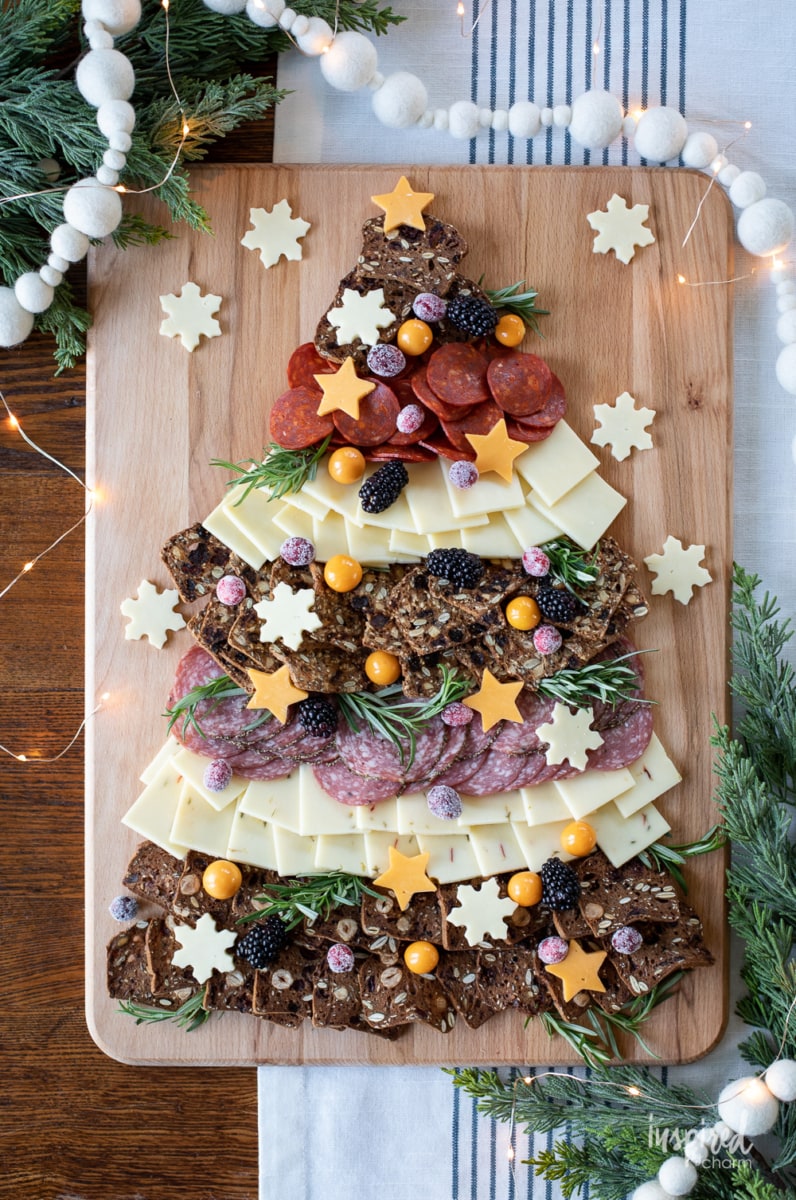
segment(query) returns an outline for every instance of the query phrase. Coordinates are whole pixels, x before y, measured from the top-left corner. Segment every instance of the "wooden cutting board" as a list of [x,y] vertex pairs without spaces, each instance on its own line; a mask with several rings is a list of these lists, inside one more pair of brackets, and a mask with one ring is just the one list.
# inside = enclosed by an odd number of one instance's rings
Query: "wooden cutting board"
[[[194,194],[211,216],[214,237],[185,231],[156,249],[94,250],[90,263],[90,306],[95,315],[89,354],[88,479],[100,492],[87,534],[87,704],[111,697],[87,731],[87,1013],[94,1040],[112,1057],[140,1064],[362,1063],[560,1063],[576,1061],[568,1047],[516,1013],[504,1013],[475,1033],[460,1023],[448,1037],[417,1027],[392,1044],[362,1034],[315,1030],[288,1031],[232,1013],[189,1035],[168,1023],[138,1027],[105,995],[105,945],[118,928],[107,912],[138,839],[119,820],[140,791],[138,776],[165,739],[163,710],[176,661],[190,644],[189,634],[172,635],[160,653],[144,641],[125,641],[119,605],[145,579],[171,586],[157,551],[170,534],[207,515],[222,497],[226,475],[208,464],[213,457],[234,461],[259,455],[266,441],[268,404],[285,388],[285,366],[294,347],[311,337],[341,278],[357,262],[361,223],[375,211],[369,196],[391,190],[400,172],[395,167],[233,166],[193,171]],[[652,449],[618,463],[601,449],[601,474],[631,500],[611,531],[638,559],[660,550],[667,534],[704,545],[713,582],[684,607],[669,596],[652,599],[650,615],[635,630],[639,645],[659,651],[645,658],[648,695],[657,700],[655,727],[685,779],[659,803],[679,843],[700,835],[716,820],[711,801],[711,714],[727,719],[728,611],[732,547],[732,400],[731,293],[727,287],[679,285],[678,274],[693,282],[722,280],[731,276],[732,226],[729,204],[717,190],[710,193],[686,248],[681,246],[707,185],[701,174],[659,169],[405,167],[415,189],[435,192],[434,213],[458,227],[471,246],[464,273],[496,288],[524,279],[539,289],[545,341],[527,338],[526,347],[543,354],[568,389],[570,423],[587,442],[595,426],[593,404],[611,402],[625,389],[655,413]],[[726,1016],[727,939],[723,897],[723,857],[716,853],[689,866],[690,901],[702,915],[716,965],[688,976],[677,998],[664,1005],[644,1029],[648,1045],[664,1062],[686,1061],[704,1053],[719,1039]],[[656,241],[625,266],[612,255],[595,255],[586,213],[603,208],[613,192],[648,206]],[[252,206],[270,208],[284,196],[310,225],[302,260],[264,269],[257,254],[240,246]],[[223,298],[219,317],[224,334],[187,353],[178,341],[159,336],[161,294],[179,291],[188,279]],[[147,199],[139,209],[158,223],[167,220],[162,207]],[[621,1046],[628,1060],[645,1056],[630,1039]],[[642,566],[642,587],[652,581]]]

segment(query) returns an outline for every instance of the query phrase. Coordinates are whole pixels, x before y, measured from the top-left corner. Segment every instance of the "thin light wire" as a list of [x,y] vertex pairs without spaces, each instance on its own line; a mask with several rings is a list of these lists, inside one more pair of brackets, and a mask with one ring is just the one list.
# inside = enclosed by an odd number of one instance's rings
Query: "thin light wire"
[[469,30],[465,32],[464,23],[464,7],[463,3],[459,3],[457,7],[457,14],[460,18],[460,34],[462,38],[467,38],[471,37],[485,12],[492,0],[483,0],[481,7]]
[[[684,248],[689,240],[700,218],[703,207],[718,178],[721,169],[715,170],[710,180],[708,187],[700,199],[695,215],[689,227],[681,244],[681,248]],[[744,127],[743,132],[726,144],[723,149],[719,151],[714,162],[720,157],[725,155],[728,150],[739,141],[746,137],[751,126],[748,122]]]
[[78,739],[90,719],[104,707],[100,701],[95,707],[81,722],[75,733],[65,747],[57,755],[46,757],[41,757],[37,755],[28,755],[16,753],[0,743],[0,750],[16,760],[28,764],[50,764],[58,761],[67,754]]

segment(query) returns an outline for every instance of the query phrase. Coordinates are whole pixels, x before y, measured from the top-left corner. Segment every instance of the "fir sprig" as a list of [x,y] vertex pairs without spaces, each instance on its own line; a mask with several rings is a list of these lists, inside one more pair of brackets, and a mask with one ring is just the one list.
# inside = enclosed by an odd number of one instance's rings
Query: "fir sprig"
[[211,465],[237,472],[238,478],[228,481],[227,487],[244,487],[242,494],[235,500],[235,507],[243,502],[253,489],[267,487],[270,491],[269,499],[278,499],[287,494],[300,491],[306,482],[315,479],[319,464],[329,445],[330,436],[317,445],[304,450],[287,450],[272,442],[264,452],[261,460],[250,459],[235,463],[217,459],[211,460]]
[[634,669],[626,663],[641,653],[650,652],[636,650],[613,659],[587,663],[579,667],[563,669],[550,676],[541,678],[537,684],[537,689],[542,695],[579,708],[589,707],[595,699],[613,707],[626,700],[637,699],[639,703],[651,704],[656,702],[634,695],[638,688],[638,677]]
[[594,584],[600,574],[597,564],[597,547],[591,558],[587,557],[580,547],[567,539],[557,539],[544,544],[542,548],[550,561],[550,573],[554,579],[563,584],[568,591],[577,596],[579,590]]
[[172,1021],[188,1032],[194,1031],[203,1025],[211,1016],[211,1011],[203,1007],[206,988],[202,988],[176,1009],[170,1009],[152,1007],[130,1000],[120,1002],[119,1011],[134,1017],[137,1025],[145,1023],[156,1023],[166,1021]]
[[688,891],[687,882],[680,868],[689,859],[723,848],[727,843],[726,829],[720,825],[713,825],[702,837],[691,842],[676,845],[656,842],[638,854],[638,858],[650,869],[669,872],[684,892]]
[[242,924],[260,920],[276,914],[290,930],[306,920],[313,924],[317,919],[325,920],[336,907],[358,907],[364,894],[380,897],[362,878],[341,871],[293,879],[283,884],[270,885],[255,898],[260,908],[240,918],[237,923]]
[[549,315],[549,310],[544,310],[536,306],[537,291],[526,288],[526,281],[522,280],[510,286],[498,289],[485,289],[485,293],[491,304],[500,311],[513,314],[519,316],[529,328],[538,335],[542,336],[538,323],[538,316]]
[[[198,706],[209,702],[209,707],[203,717],[208,715],[225,699],[242,699],[249,695],[244,689],[236,685],[228,675],[224,674],[214,678],[208,682],[194,687],[172,705],[166,709],[163,715],[168,718],[167,732],[170,732],[177,721],[182,720],[182,733],[185,734],[191,727],[202,737],[207,737],[201,726],[197,712]],[[240,733],[246,733],[258,728],[271,718],[271,714],[266,710],[261,710],[252,721],[240,729]]]
[[398,699],[403,693],[401,684],[397,683],[373,693],[342,693],[337,696],[340,709],[351,730],[360,730],[366,727],[395,744],[399,751],[401,762],[408,766],[414,761],[417,734],[421,732],[432,718],[440,714],[449,704],[459,701],[466,695],[470,685],[466,680],[457,678],[454,672],[443,666],[441,686],[430,699]]

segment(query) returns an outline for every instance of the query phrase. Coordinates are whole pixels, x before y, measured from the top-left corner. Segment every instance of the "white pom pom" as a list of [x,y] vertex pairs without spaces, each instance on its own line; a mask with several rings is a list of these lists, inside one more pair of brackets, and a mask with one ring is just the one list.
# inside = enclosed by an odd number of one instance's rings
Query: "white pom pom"
[[104,165],[101,165],[96,172],[96,177],[98,182],[106,186],[113,187],[119,182],[119,172]]
[[353,92],[368,84],[376,72],[378,61],[378,56],[376,48],[371,41],[358,32],[352,31],[342,31],[336,36],[327,53],[321,56],[320,67],[322,75],[331,86],[343,92]]
[[608,92],[595,89],[586,92],[576,98],[572,106],[572,114],[569,128],[572,138],[580,145],[589,149],[598,149],[606,147],[620,135],[623,123],[623,115],[621,106],[616,98]]
[[670,1194],[666,1192],[657,1180],[653,1180],[642,1184],[632,1192],[632,1200],[672,1200]]
[[511,106],[508,115],[508,123],[509,133],[514,137],[530,139],[538,134],[541,124],[539,107],[531,101],[521,101]]
[[712,1128],[713,1135],[720,1145],[729,1143],[734,1138],[734,1132],[726,1122],[722,1121],[717,1121]]
[[381,72],[377,71],[369,82],[368,86],[370,90],[375,92],[381,88],[385,81],[385,77]]
[[246,14],[253,23],[258,26],[264,28],[272,28],[278,24],[278,17],[273,14],[270,10],[270,2],[268,6],[261,0],[247,0],[245,8]]
[[134,92],[135,78],[133,67],[125,55],[115,50],[99,50],[89,52],[78,65],[75,76],[76,85],[86,101],[90,106],[98,108],[107,101],[116,99],[127,100]]
[[776,377],[783,390],[792,395],[796,395],[796,345],[792,344],[784,347],[778,357],[776,365]]
[[382,86],[375,94],[372,102],[375,115],[381,123],[390,128],[406,128],[416,123],[422,115],[427,105],[427,91],[421,80],[410,72],[400,71],[387,77]]
[[37,314],[45,311],[51,305],[55,291],[44,282],[37,272],[26,272],[17,279],[14,285],[14,292],[19,303],[28,313]]
[[709,1152],[706,1146],[699,1141],[695,1139],[688,1142],[684,1149],[684,1157],[696,1167],[702,1166],[707,1160],[709,1156]]
[[132,141],[130,134],[123,132],[117,132],[110,135],[108,139],[109,147],[114,150],[119,151],[125,154],[131,149]]
[[434,129],[441,131],[447,131],[449,123],[449,115],[447,109],[436,109],[434,115]]
[[92,34],[89,40],[89,45],[91,50],[95,50],[112,49],[114,45],[114,40],[111,34],[104,30],[100,30],[99,32]]
[[718,153],[710,165],[710,169],[717,177],[723,168],[728,164],[728,159],[725,154]]
[[[310,17],[308,23],[307,29],[297,37],[299,49],[308,56],[316,57],[327,52],[333,41],[333,31],[327,22],[319,17]],[[293,32],[296,32],[294,24]]]
[[776,330],[777,336],[780,341],[786,345],[793,345],[796,341],[796,310],[791,310],[781,315],[777,323]]
[[658,1180],[666,1192],[675,1197],[687,1195],[693,1190],[698,1178],[696,1167],[682,1156],[674,1156],[663,1162],[658,1173]]
[[631,114],[626,114],[623,119],[621,132],[625,138],[630,139],[634,135],[637,123],[636,118]]
[[492,117],[491,128],[497,132],[505,132],[508,128],[508,111],[503,109],[496,109],[493,113]]
[[52,252],[48,257],[46,264],[62,274],[68,270],[70,264],[66,259]]
[[42,281],[53,289],[59,285],[63,279],[63,274],[47,264],[41,267],[38,273]]
[[50,244],[54,253],[71,263],[78,262],[84,258],[89,248],[89,238],[70,224],[62,224],[54,229],[50,238]]
[[103,153],[103,164],[115,171],[119,171],[123,170],[126,164],[126,155],[117,150],[109,149]]
[[[750,1076],[730,1082],[720,1093],[717,1106],[721,1121],[733,1131],[752,1138],[770,1131],[776,1122],[779,1111],[779,1102],[771,1093],[762,1079]],[[787,387],[780,374],[780,362],[793,348],[788,346],[780,354],[777,364],[777,378],[785,390],[796,392],[796,354],[792,355],[794,369],[789,372],[792,388]]]
[[[296,21],[298,19],[295,11],[288,7],[283,12],[279,19],[279,24],[281,28],[287,32],[292,32]],[[306,18],[301,18],[301,20],[306,20]]]
[[134,107],[125,100],[111,100],[99,106],[96,116],[97,126],[106,138],[120,132],[131,133],[135,126],[136,117]]
[[643,113],[637,125],[634,141],[636,151],[642,157],[654,162],[662,163],[678,157],[685,144],[688,134],[686,121],[677,109],[664,106],[649,108]]
[[788,295],[784,295],[777,298],[777,309],[779,313],[783,314],[796,308],[796,296]]
[[572,114],[572,110],[571,106],[565,105],[558,105],[553,108],[553,123],[556,127],[563,128],[567,127],[570,123]]
[[243,12],[246,7],[246,0],[204,0],[205,6],[218,13],[225,16],[235,15]]
[[83,29],[86,38],[89,38],[104,30],[104,27],[101,22],[93,19],[85,21]]
[[737,229],[738,239],[748,252],[757,256],[768,256],[782,251],[789,243],[793,235],[793,226],[794,220],[792,211],[784,202],[771,198],[765,198],[745,208],[738,219]]
[[492,110],[485,107],[478,110],[478,123],[480,128],[485,129],[491,128],[492,120]]
[[455,139],[464,140],[473,137],[479,132],[479,111],[476,105],[468,101],[459,101],[451,105],[449,109],[449,132]]
[[99,21],[113,36],[119,36],[132,30],[139,23],[141,16],[141,5],[140,0],[83,0],[82,7],[83,18],[89,21]]
[[725,187],[729,189],[741,173],[740,169],[737,165],[730,163],[720,171],[718,178],[720,183]]
[[543,127],[551,127],[553,122],[553,109],[550,107],[545,107],[541,109],[540,116],[540,122]]
[[432,127],[434,122],[434,111],[428,108],[423,114],[417,124],[420,128],[427,129]]
[[778,296],[787,295],[792,295],[796,294],[796,282],[787,279],[780,282],[776,285],[776,291]]
[[712,134],[702,131],[689,133],[681,152],[684,165],[693,168],[702,169],[710,165],[718,152],[718,142]]
[[745,208],[764,198],[767,191],[765,181],[757,172],[745,171],[739,174],[733,182],[729,191],[729,198],[736,207]]
[[12,288],[0,286],[0,347],[7,348],[15,346],[24,341],[28,336],[33,328],[34,320],[33,314],[25,310],[20,304]]
[[63,208],[67,222],[91,238],[103,238],[116,229],[122,217],[122,203],[119,194],[110,188],[102,186],[94,177],[87,177],[70,188],[64,197]]

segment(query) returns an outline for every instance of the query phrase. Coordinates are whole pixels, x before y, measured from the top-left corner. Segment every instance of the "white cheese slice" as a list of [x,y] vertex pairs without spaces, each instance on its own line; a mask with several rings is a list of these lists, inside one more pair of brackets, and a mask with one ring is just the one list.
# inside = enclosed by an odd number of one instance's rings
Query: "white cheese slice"
[[284,536],[274,524],[274,520],[285,510],[282,500],[269,500],[270,492],[264,489],[253,489],[241,500],[245,491],[244,487],[238,487],[229,493],[224,503],[224,513],[246,539],[247,537],[269,561],[277,557]]
[[462,548],[464,545],[464,530],[456,530],[450,529],[426,535],[430,549]]
[[361,528],[345,519],[345,531],[348,553],[361,564],[372,563],[383,563],[391,561],[391,556],[389,546],[389,534],[386,529],[368,526]]
[[624,817],[628,817],[681,782],[682,778],[677,768],[668,756],[658,737],[654,734],[643,756],[628,768],[634,780],[634,787],[615,798],[616,807]]
[[331,507],[327,502],[311,492],[308,480],[298,492],[288,493],[280,499],[287,508],[303,512],[305,515],[319,519],[323,519],[328,513]]
[[472,826],[470,830],[470,842],[482,875],[490,876],[498,873],[520,869],[525,865],[524,853],[511,824],[507,822],[503,824]]
[[180,748],[173,760],[175,766],[190,784],[192,788],[216,810],[221,811],[240,796],[247,786],[248,781],[233,775],[229,783],[222,791],[214,792],[204,784],[204,773],[211,760],[196,754],[186,748]]
[[509,483],[491,474],[478,479],[474,486],[464,489],[455,487],[451,482],[449,476],[450,462],[440,456],[439,467],[449,510],[456,519],[502,512],[509,508],[515,508],[523,504],[524,498],[520,480],[515,473]]
[[429,860],[426,873],[440,884],[452,883],[477,877],[481,872],[468,835],[463,832],[445,836],[435,836],[419,833],[417,840],[420,851],[429,853]]
[[290,831],[297,835],[300,831],[299,773],[295,771],[289,776],[274,780],[251,780],[240,801],[240,809],[245,813]]
[[168,758],[154,773],[143,791],[122,818],[122,823],[147,840],[152,841],[174,857],[183,859],[190,844],[177,842],[170,834],[181,795],[183,779]]
[[564,420],[560,420],[549,437],[543,441],[532,444],[514,463],[515,470],[548,505],[554,505],[599,465],[599,460]]
[[417,840],[414,836],[401,836],[394,833],[369,831],[364,834],[365,854],[368,875],[375,877],[387,871],[390,865],[389,847],[392,846],[406,856],[413,856],[421,852]]
[[315,479],[306,481],[302,488],[302,493],[330,511],[340,513],[351,510],[351,497],[352,491],[356,502],[357,496],[357,489],[354,484],[340,484],[330,476],[328,470],[328,458],[324,458],[319,466]]
[[415,528],[406,496],[406,489],[403,490],[389,508],[380,513],[368,513],[363,510],[359,496],[359,491],[364,481],[369,479],[384,463],[375,463],[369,466],[361,480],[355,484],[346,486],[347,503],[341,510],[350,521],[360,527],[370,526],[385,529],[395,528],[410,531]]
[[530,871],[538,872],[545,861],[551,857],[556,857],[568,862],[573,856],[562,850],[560,838],[568,820],[563,820],[531,826],[516,822],[513,827],[514,833],[522,849],[525,864]]
[[541,784],[521,789],[526,823],[530,826],[536,826],[556,822],[566,822],[570,820],[571,814],[560,792],[551,780]]
[[280,826],[271,826],[273,833],[274,847],[277,862],[277,869],[280,875],[285,876],[309,874],[315,871],[315,855],[316,837],[302,837]]
[[571,815],[575,820],[579,820],[633,787],[633,777],[629,769],[623,768],[618,770],[610,771],[588,770],[578,776],[553,782],[555,787],[563,799]]
[[506,522],[513,533],[522,551],[533,546],[539,546],[560,536],[560,530],[557,526],[529,504],[525,502],[522,507],[505,511],[503,515]]
[[631,858],[669,832],[670,826],[652,803],[628,817],[623,817],[614,803],[610,802],[589,818],[597,836],[597,844],[615,867],[619,867]]
[[205,801],[187,781],[183,780],[180,797],[171,830],[171,838],[178,844],[189,846],[193,850],[212,855],[216,858],[223,858],[226,853],[236,809],[232,804],[220,812]]
[[348,542],[346,532],[346,525],[343,517],[331,511],[323,521],[313,518],[313,543],[315,547],[316,559],[321,562],[326,562],[336,554],[348,554]]
[[595,472],[588,476],[561,499],[555,506],[549,507],[540,499],[540,494],[532,491],[529,496],[530,503],[547,519],[556,524],[560,530],[585,549],[591,549],[625,506],[626,498],[608,484]]
[[266,869],[277,870],[277,863],[273,827],[266,822],[246,814],[238,809],[234,817],[225,857],[232,861]]
[[519,557],[525,547],[520,547],[513,531],[501,515],[494,515],[489,518],[488,525],[473,529],[465,528],[462,532],[462,543],[465,549],[483,557],[502,558],[500,557],[513,558]]
[[405,492],[412,517],[414,528],[418,533],[447,533],[462,525],[472,526],[486,524],[487,520],[486,514],[473,514],[458,521],[451,512],[447,491],[438,467],[434,464],[420,464],[431,469],[412,476]]
[[390,552],[407,555],[418,559],[426,556],[431,546],[427,535],[393,529],[390,534],[389,543]]
[[145,784],[149,784],[159,772],[161,767],[170,759],[175,756],[180,749],[180,744],[173,736],[169,736],[154,758],[142,772],[139,777],[141,782]]
[[232,500],[228,497],[202,521],[203,526],[255,570],[259,570],[267,558],[273,557],[257,546],[248,535],[243,533],[238,525],[230,516],[225,506]]
[[446,836],[450,833],[459,833],[457,820],[447,820],[437,817],[429,810],[426,793],[413,793],[400,796],[395,802],[396,809],[397,829],[400,834]]
[[346,835],[322,835],[317,838],[314,857],[314,869],[326,871],[343,871],[350,874],[363,876],[369,874],[363,834],[348,834]]
[[300,537],[312,541],[314,534],[313,516],[304,511],[291,505],[284,505],[274,518],[273,522],[283,540],[288,537]]
[[304,765],[299,768],[298,779],[298,832],[302,835],[343,834],[355,831],[357,808],[341,804],[322,789],[315,779],[310,767]]
[[525,820],[525,810],[521,790],[501,792],[483,796],[462,796],[463,811],[456,823],[460,829],[474,826],[502,824],[509,820]]
[[355,826],[357,830],[363,832],[367,830],[397,833],[398,829],[397,800],[391,799],[372,805],[364,805],[356,806],[352,811],[355,815]]

